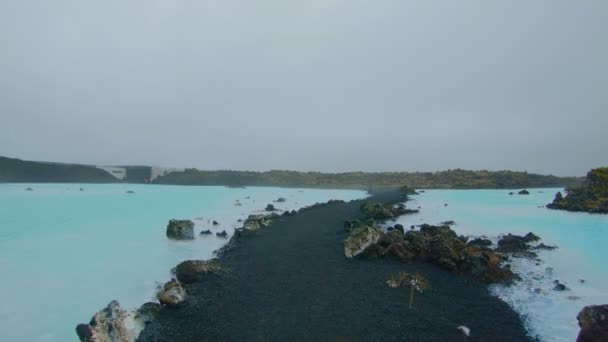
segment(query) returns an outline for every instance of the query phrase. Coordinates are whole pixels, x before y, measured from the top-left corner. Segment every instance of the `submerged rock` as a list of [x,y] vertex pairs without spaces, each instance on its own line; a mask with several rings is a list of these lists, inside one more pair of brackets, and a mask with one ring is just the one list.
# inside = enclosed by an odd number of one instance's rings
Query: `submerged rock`
[[352,258],[364,252],[368,248],[375,244],[379,240],[381,236],[381,232],[375,229],[368,226],[362,226],[353,230],[349,236],[344,242],[344,252],[346,257]]
[[128,317],[128,313],[120,307],[120,304],[114,300],[106,307],[94,315],[89,324],[79,324],[76,328],[76,332],[81,342],[130,342],[134,340],[134,336],[127,328],[126,321]]
[[214,220],[213,219],[212,224],[215,226],[220,225],[220,223],[218,221]]
[[212,234],[211,230],[207,229],[208,230],[202,230],[200,233],[200,235],[208,235]]
[[180,284],[180,283],[175,280],[171,280],[163,285],[158,297],[161,304],[170,307],[174,308],[183,306],[186,303],[187,295],[185,291]]
[[224,230],[222,232],[218,232],[217,231],[216,236],[222,238],[226,238],[228,237],[228,233]]
[[286,202],[286,199],[282,197],[279,197],[278,199],[273,202],[282,203]]
[[179,281],[185,284],[193,283],[198,281],[203,278],[206,274],[218,272],[222,268],[218,259],[212,259],[207,261],[199,260],[188,260],[178,264],[175,270],[175,275]]
[[276,209],[273,204],[268,204],[265,209],[267,211],[275,211]]
[[520,191],[517,193],[520,195],[528,195],[531,193],[527,190],[525,189]]
[[171,239],[184,240],[195,239],[194,232],[194,222],[189,220],[170,220],[167,226],[166,232],[166,236]]
[[564,291],[568,289],[565,285],[556,280],[555,283],[555,285],[553,289],[555,291]]
[[541,250],[553,250],[559,248],[556,246],[552,246],[546,245],[543,243],[540,244],[534,247],[534,249]]
[[608,305],[593,305],[584,307],[577,316],[578,323],[581,328],[576,342],[589,342],[608,341]]

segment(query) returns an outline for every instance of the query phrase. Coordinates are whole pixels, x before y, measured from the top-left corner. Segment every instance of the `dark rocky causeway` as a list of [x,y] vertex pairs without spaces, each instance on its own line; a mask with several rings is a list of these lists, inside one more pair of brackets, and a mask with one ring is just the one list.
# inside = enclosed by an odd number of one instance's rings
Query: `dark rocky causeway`
[[[139,336],[139,341],[281,341],[285,340],[308,341],[529,341],[520,318],[506,303],[491,295],[484,284],[467,276],[457,276],[434,265],[418,262],[404,263],[394,259],[349,259],[344,256],[344,221],[348,219],[365,219],[359,208],[364,201],[334,202],[304,210],[294,216],[279,216],[270,226],[258,230],[253,234],[232,239],[226,251],[219,256],[222,271],[207,274],[196,281],[182,285],[189,295],[188,304],[178,308],[162,308]],[[415,296],[412,309],[408,308],[409,290],[402,288],[389,288],[385,282],[396,272],[421,273],[431,285],[431,289]],[[395,201],[400,194],[395,191],[373,195],[370,200],[381,202]],[[457,328],[460,324],[469,327],[472,334],[468,338]]]

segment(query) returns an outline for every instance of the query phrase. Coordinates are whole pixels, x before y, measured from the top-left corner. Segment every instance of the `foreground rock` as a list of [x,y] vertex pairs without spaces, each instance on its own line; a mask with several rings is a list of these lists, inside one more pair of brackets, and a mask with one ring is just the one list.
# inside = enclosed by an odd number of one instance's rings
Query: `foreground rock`
[[344,252],[347,258],[351,258],[356,256],[362,253],[375,244],[380,239],[381,235],[381,231],[377,229],[366,226],[362,226],[357,228],[352,231],[349,237],[345,240],[344,245]]
[[381,220],[391,219],[406,214],[417,213],[420,211],[413,209],[408,209],[402,204],[396,204],[398,205],[383,203],[373,203],[367,202],[362,204],[360,208],[365,215],[368,219]]
[[596,305],[584,307],[577,317],[581,329],[576,342],[593,342],[608,341],[608,305]]
[[186,303],[187,295],[185,291],[180,284],[180,283],[175,280],[172,280],[164,284],[158,296],[159,302],[163,305],[173,308],[181,307]]
[[122,309],[117,301],[111,301],[108,306],[95,314],[89,324],[79,324],[76,328],[76,332],[81,342],[129,342],[135,339],[127,328],[126,321],[128,317],[128,313]]
[[175,274],[177,278],[181,283],[188,284],[196,282],[202,279],[205,275],[217,272],[221,270],[221,266],[218,259],[213,259],[209,260],[188,260],[181,263],[176,266],[175,270]]
[[189,240],[195,238],[194,231],[194,222],[189,220],[170,220],[167,226],[166,232],[166,236],[171,239],[182,240]]
[[561,192],[557,193],[552,203],[546,206],[551,209],[556,209],[579,212],[580,211],[592,213],[608,213],[608,167],[594,169],[587,173],[586,179],[580,187],[571,187],[567,188],[567,195],[564,197]]

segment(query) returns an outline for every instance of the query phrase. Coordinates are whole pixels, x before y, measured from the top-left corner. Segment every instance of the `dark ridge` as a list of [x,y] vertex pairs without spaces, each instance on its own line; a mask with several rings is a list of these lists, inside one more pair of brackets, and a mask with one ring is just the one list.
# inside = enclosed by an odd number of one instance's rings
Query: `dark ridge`
[[26,161],[14,158],[0,157],[0,182],[9,182],[22,183],[27,182],[54,183],[52,182],[61,183],[69,182],[82,183],[106,183],[116,182],[120,181],[107,172],[92,166],[84,165],[53,163]]
[[[466,277],[457,277],[437,267],[422,263],[407,263],[386,259],[348,259],[344,256],[343,241],[346,236],[343,227],[345,219],[364,219],[359,208],[364,201],[350,201],[316,206],[299,212],[296,216],[281,216],[276,218],[271,225],[250,236],[234,238],[219,256],[223,271],[184,287],[190,295],[190,304],[180,309],[162,309],[155,320],[146,327],[139,337],[139,341],[427,341],[528,341],[521,319],[505,303],[491,295],[483,284]],[[420,273],[430,282],[432,289],[415,297],[413,309],[408,308],[408,289],[390,289],[385,282],[396,272]],[[397,191],[373,195],[369,200],[376,202],[396,202],[401,195]],[[471,328],[471,336],[467,339],[457,328],[460,324]]]
[[195,169],[188,169],[180,172],[172,172],[157,179],[153,183],[184,185],[219,185],[242,186],[265,186],[319,188],[342,188],[372,190],[386,188],[397,188],[406,184],[411,188],[476,189],[489,188],[496,189],[500,188],[505,189],[555,187],[562,187],[581,184],[582,179],[575,177],[559,177],[551,175],[532,174],[525,172],[501,171],[471,171],[458,169],[438,172],[389,172],[373,173],[361,172],[333,173],[282,171],[278,170],[263,172],[221,170],[217,171],[203,171]]

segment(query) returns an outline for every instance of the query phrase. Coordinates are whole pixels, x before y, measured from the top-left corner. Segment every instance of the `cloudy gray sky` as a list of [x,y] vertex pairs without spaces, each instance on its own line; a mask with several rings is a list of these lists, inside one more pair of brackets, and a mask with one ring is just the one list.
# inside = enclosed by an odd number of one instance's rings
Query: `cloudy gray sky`
[[263,0],[250,1],[158,0],[0,0],[0,154],[27,159],[109,164],[143,164],[210,169],[284,169],[338,171],[354,170],[427,171],[454,168],[479,169],[511,169],[562,175],[582,175],[588,168],[608,164],[608,0],[477,1]]

